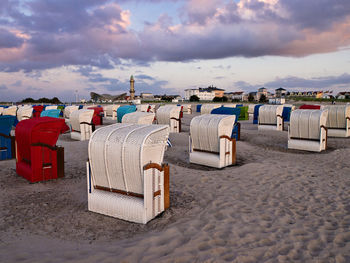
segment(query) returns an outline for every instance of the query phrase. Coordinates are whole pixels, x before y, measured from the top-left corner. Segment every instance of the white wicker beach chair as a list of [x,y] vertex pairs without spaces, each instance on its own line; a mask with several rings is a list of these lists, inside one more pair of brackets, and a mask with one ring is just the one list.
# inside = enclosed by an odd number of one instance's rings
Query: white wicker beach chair
[[252,119],[254,115],[254,111],[256,104],[250,104],[249,103],[248,108],[249,119]]
[[327,110],[301,110],[299,109],[292,112],[291,113],[289,130],[288,131],[288,148],[302,150],[319,152],[326,149],[327,145],[327,131],[326,124],[327,120],[328,112]]
[[189,148],[190,156],[190,162],[207,166],[218,168],[222,168],[236,163],[236,140],[231,138],[232,131],[235,121],[236,115],[231,115],[204,114],[193,118],[190,124],[190,150]]
[[283,119],[282,115],[283,109],[283,105],[264,105],[259,108],[259,112],[258,123],[259,123],[258,128],[260,130],[273,130],[282,131],[283,129]]
[[137,111],[142,112],[148,112],[149,106],[149,104],[139,104],[141,105],[136,105]]
[[3,115],[7,115],[16,116],[17,110],[17,106],[13,105],[15,106],[11,106],[9,107],[4,109],[3,111]]
[[17,117],[18,121],[21,121],[26,119],[30,119],[32,116],[33,111],[33,107],[30,105],[25,105],[23,106],[18,108],[17,113]]
[[105,118],[109,118],[113,120],[116,120],[117,118],[117,109],[121,106],[119,105],[108,105],[103,107],[104,109],[104,116]]
[[51,106],[47,106],[46,105],[45,110],[56,109],[57,109],[57,105],[49,105]]
[[212,110],[218,108],[222,106],[221,104],[203,104],[201,107],[201,114],[210,114]]
[[191,104],[185,104],[181,105],[183,108],[183,113],[188,114],[192,114],[192,109]]
[[144,124],[149,125],[153,124],[153,123],[155,119],[155,113],[143,112],[136,111],[136,112],[129,113],[124,115],[122,119],[122,123],[127,123],[140,124]]
[[170,127],[170,132],[177,133],[181,132],[181,121],[180,114],[181,108],[180,106],[172,105],[165,105],[167,106],[163,106],[159,107],[156,113],[156,119],[158,124],[169,125]]
[[156,113],[156,105],[152,104],[149,104],[149,112],[154,113]]
[[329,106],[326,106],[323,108],[328,110],[328,116],[326,125],[327,129],[327,136],[330,137],[349,137],[350,135],[350,105],[333,105]]
[[70,106],[66,106],[64,109],[64,117],[65,119],[69,119],[72,112],[75,111],[79,110],[79,106],[77,105],[72,105]]
[[80,109],[82,110],[73,111],[70,115],[70,122],[69,120],[72,129],[71,134],[71,138],[75,140],[79,140],[81,141],[88,140],[90,137],[94,129],[92,122],[92,118],[94,113],[94,110]]
[[169,168],[167,164],[162,164],[167,141],[169,134],[169,128],[165,125],[144,125],[117,123],[97,130],[92,134],[89,144],[89,162],[87,163],[88,197],[88,209],[94,212],[114,217],[133,222],[145,224],[169,207]]

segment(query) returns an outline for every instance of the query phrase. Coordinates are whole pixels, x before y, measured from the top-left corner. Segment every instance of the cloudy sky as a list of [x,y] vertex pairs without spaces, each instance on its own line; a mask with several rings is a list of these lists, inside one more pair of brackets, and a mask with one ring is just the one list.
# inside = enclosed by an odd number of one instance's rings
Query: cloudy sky
[[89,98],[90,91],[101,93],[117,94],[129,91],[129,75],[134,75],[136,93],[147,92],[158,94],[184,94],[185,89],[212,85],[231,91],[254,91],[262,85],[272,91],[280,86],[290,90],[350,90],[350,0],[141,0],[0,0],[0,101],[9,100],[15,101],[28,97],[36,98],[57,96],[64,101],[74,101],[76,91],[80,98]]

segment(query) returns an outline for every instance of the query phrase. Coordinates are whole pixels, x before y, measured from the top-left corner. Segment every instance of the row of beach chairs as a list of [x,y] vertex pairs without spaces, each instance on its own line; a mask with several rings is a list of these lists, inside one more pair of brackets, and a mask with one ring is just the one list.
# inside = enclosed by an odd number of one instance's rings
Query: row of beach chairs
[[[171,129],[172,112],[179,119],[178,105],[176,110],[169,105],[157,110],[159,123],[164,118],[165,124],[140,123],[140,119],[147,117],[149,122],[154,120],[154,113],[140,111],[124,114],[122,122],[99,128],[90,136],[88,149],[87,176],[88,210],[138,223],[146,223],[164,211],[170,206],[169,189],[169,166],[163,163],[164,154]],[[41,117],[20,121],[16,128],[16,173],[33,182],[58,178],[64,175],[64,149],[56,145],[57,139],[67,121],[62,118]],[[210,112],[193,117],[190,124],[189,147],[189,159],[191,163],[219,168],[225,167],[236,163],[236,140],[232,133],[240,114],[233,106],[230,111],[221,107],[216,107]],[[315,151],[326,147],[327,141],[327,132],[332,129],[343,130],[343,126],[349,127],[349,106],[331,106],[321,109],[300,109],[292,111],[290,115],[290,121],[288,147],[296,149],[302,145],[308,144],[308,150]],[[279,106],[266,105],[259,107],[259,129],[274,129],[279,130],[282,111]],[[71,111],[69,118],[72,127],[91,124],[91,122],[78,119],[75,124],[75,115],[89,114],[89,118],[93,118],[94,110],[82,109]],[[10,122],[14,121],[14,116],[0,116]],[[175,122],[173,132],[177,132],[179,128]],[[13,147],[12,140],[6,147]],[[265,128],[269,125],[276,127]]]

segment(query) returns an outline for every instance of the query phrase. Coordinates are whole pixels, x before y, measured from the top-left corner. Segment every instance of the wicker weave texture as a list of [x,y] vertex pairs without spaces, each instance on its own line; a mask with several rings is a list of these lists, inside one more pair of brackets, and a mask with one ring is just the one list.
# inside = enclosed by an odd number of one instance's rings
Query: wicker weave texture
[[124,115],[122,119],[122,123],[126,123],[141,124],[145,124],[150,125],[153,123],[155,116],[155,114],[146,112],[136,111],[138,112],[129,113]]
[[326,110],[296,110],[291,113],[289,135],[289,137],[295,138],[310,139],[320,139],[320,132],[321,126],[326,126],[328,111]]
[[104,109],[105,118],[106,117],[112,117],[114,120],[116,116],[116,113],[117,109],[121,106],[119,105],[107,105],[103,107]]
[[81,131],[81,128],[80,123],[84,122],[91,123],[92,118],[94,113],[94,110],[80,109],[82,110],[74,111],[72,112],[70,116],[70,122],[73,130],[77,131]]
[[156,113],[156,116],[158,124],[170,125],[170,119],[173,118],[179,119],[180,115],[181,108],[180,106],[172,105],[167,105],[159,107]]
[[149,107],[149,104],[141,104],[136,106],[137,110],[137,111],[142,112],[147,112]]
[[283,109],[283,105],[264,105],[259,108],[259,124],[277,125],[277,117],[278,115],[282,116]]
[[345,118],[350,118],[350,106],[348,105],[340,105],[334,106],[336,105],[332,105],[330,106],[326,106],[323,108],[328,110],[328,116],[326,126],[328,128],[339,129],[343,129],[347,128],[347,124],[348,120]]
[[203,104],[201,107],[201,114],[210,114],[212,110],[218,108],[222,106],[221,104]]
[[150,162],[161,164],[163,159],[164,153],[169,132],[169,127],[161,125],[144,125],[117,123],[119,124],[112,125],[98,129],[93,134],[89,143],[89,156],[93,180],[94,184],[99,186],[121,190],[134,193],[143,194],[143,166]]
[[230,137],[231,135],[236,116],[234,115],[225,115],[209,114],[205,114],[193,118],[190,124],[190,132],[192,140],[193,148],[206,151],[215,152],[219,152],[219,147],[220,141],[219,137],[225,135]]
[[18,109],[17,113],[17,117],[18,121],[22,121],[21,120],[30,118],[32,115],[33,110],[32,106],[26,105],[27,106],[23,106]]
[[3,115],[7,115],[16,116],[17,108],[17,106],[11,106],[9,107],[4,109],[3,111]]
[[79,106],[75,105],[73,105],[65,107],[64,112],[64,118],[69,119],[72,112],[75,111],[79,110]]

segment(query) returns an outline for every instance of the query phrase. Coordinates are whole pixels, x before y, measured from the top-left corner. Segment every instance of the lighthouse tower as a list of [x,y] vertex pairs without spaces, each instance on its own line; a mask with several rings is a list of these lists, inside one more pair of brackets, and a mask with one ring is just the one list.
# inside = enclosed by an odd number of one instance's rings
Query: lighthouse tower
[[134,82],[135,82],[133,76],[134,75],[131,75],[130,80],[130,99],[133,100],[135,99],[135,95]]

